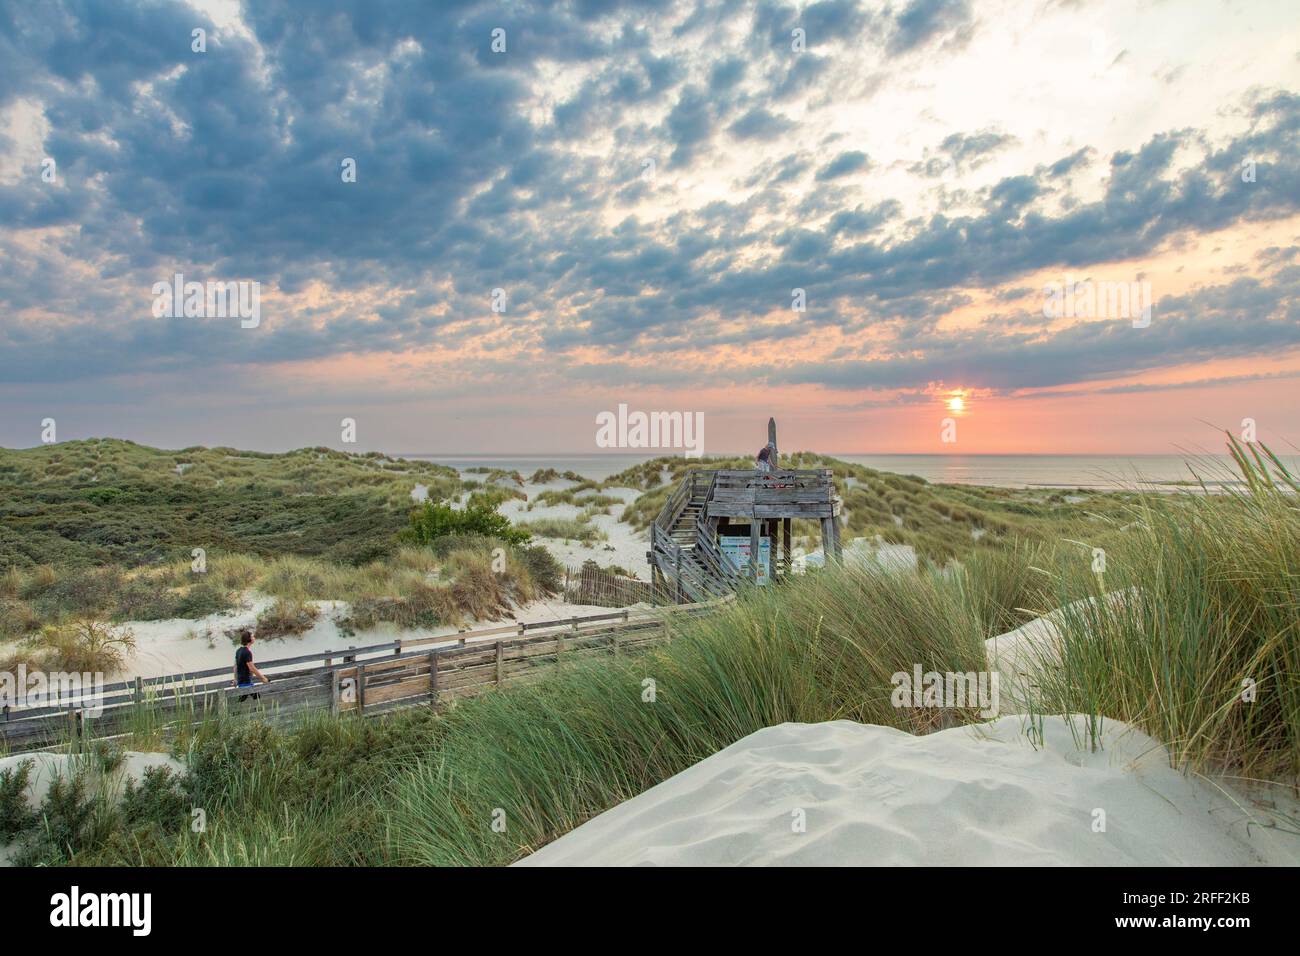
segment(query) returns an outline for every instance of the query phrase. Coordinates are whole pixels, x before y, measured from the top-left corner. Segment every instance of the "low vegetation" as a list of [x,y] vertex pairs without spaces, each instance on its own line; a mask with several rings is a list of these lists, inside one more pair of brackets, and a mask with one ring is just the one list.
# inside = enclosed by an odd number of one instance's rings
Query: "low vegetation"
[[411,515],[409,526],[401,532],[401,540],[412,543],[428,545],[442,538],[463,535],[491,536],[513,544],[525,544],[529,539],[528,532],[513,526],[508,518],[497,511],[495,503],[477,497],[476,492],[464,509],[458,509],[443,501],[429,501]]
[[[164,451],[117,440],[89,440],[22,450],[0,450],[0,669],[85,658],[84,644],[109,672],[122,660],[120,647],[93,638],[122,622],[209,618],[245,606],[251,591],[276,599],[257,619],[260,638],[301,636],[320,618],[315,601],[337,600],[351,603],[344,630],[390,623],[400,626],[457,626],[480,615],[493,616],[558,590],[561,570],[547,552],[496,510],[502,501],[524,497],[513,473],[490,471],[488,484],[471,489],[450,469],[428,463],[310,448],[275,456],[223,448]],[[412,493],[421,488],[429,500],[418,505]]]
[[303,600],[280,597],[258,615],[256,626],[256,631],[259,638],[266,639],[289,636],[300,636],[312,627],[320,616],[319,608]]
[[[829,468],[842,502],[841,535],[845,544],[859,538],[912,546],[921,559],[941,564],[1020,544],[1046,545],[1066,537],[1093,539],[1102,547],[1139,497],[1136,493],[1015,489],[960,485],[934,485],[919,477],[882,472],[822,455],[800,452],[781,456],[781,466],[799,469]],[[623,512],[623,518],[641,530],[649,527],[681,479],[692,468],[751,468],[750,459],[661,457],[610,477],[604,487],[626,486],[647,489]],[[819,549],[819,529],[813,521],[794,521],[795,540],[810,550]]]
[[[1041,659],[1041,680],[1029,710],[1130,721],[1168,745],[1179,767],[1300,783],[1300,490],[1277,462],[1242,458],[1250,476],[1240,494],[1143,496],[1122,516],[1100,566],[1095,551],[1073,539],[979,553],[963,564],[886,574],[836,567],[749,592],[714,615],[677,626],[672,641],[642,654],[567,664],[534,682],[471,698],[437,714],[421,709],[370,720],[314,715],[277,728],[251,719],[214,719],[176,734],[171,746],[190,771],[174,783],[156,782],[128,811],[93,804],[87,793],[63,789],[33,816],[15,804],[13,779],[0,777],[0,825],[20,834],[30,860],[87,864],[505,864],[762,727],[785,721],[857,720],[920,733],[981,718],[974,710],[894,708],[892,674],[913,669],[964,672],[988,670],[985,638],[1062,605],[1060,645]],[[195,835],[167,794],[172,786],[209,812],[207,832]],[[508,826],[493,828],[494,814],[503,810]],[[158,746],[151,736],[134,746]]]
[[591,543],[608,538],[605,533],[590,523],[589,516],[581,516],[577,518],[538,518],[518,523],[519,528],[539,537],[576,541],[584,543]]

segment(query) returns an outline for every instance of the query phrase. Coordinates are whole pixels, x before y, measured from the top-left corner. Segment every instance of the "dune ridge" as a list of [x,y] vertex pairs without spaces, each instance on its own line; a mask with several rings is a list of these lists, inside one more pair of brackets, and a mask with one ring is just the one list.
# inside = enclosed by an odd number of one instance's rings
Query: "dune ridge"
[[1035,725],[1023,716],[1005,716],[993,722],[915,736],[892,728],[841,721],[812,724],[786,723],[758,731],[657,786],[591,820],[515,865],[979,865],[1014,866],[1295,865],[1300,862],[1300,837],[1275,827],[1277,816],[1213,784],[1171,769],[1165,747],[1120,721],[1105,721],[1096,751],[1090,749],[1084,718],[1045,717],[1041,723],[1041,741],[1031,739]]

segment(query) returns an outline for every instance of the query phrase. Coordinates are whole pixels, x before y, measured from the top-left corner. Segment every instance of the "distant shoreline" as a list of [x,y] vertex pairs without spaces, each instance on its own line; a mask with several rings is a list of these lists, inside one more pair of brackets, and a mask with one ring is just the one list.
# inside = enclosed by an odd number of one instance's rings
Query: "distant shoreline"
[[[831,455],[839,460],[885,472],[919,477],[930,483],[1020,489],[1113,491],[1126,490],[1167,491],[1198,488],[1197,475],[1213,488],[1239,487],[1229,456],[1216,454],[1184,455],[1028,455],[900,454],[880,455]],[[459,455],[443,453],[401,453],[399,457],[449,466],[463,472],[478,466],[529,473],[544,467],[573,471],[595,481],[603,481],[623,470],[656,457],[642,454],[528,455]],[[1281,456],[1294,471],[1300,471],[1300,456]],[[1189,468],[1189,462],[1198,469],[1195,475]]]

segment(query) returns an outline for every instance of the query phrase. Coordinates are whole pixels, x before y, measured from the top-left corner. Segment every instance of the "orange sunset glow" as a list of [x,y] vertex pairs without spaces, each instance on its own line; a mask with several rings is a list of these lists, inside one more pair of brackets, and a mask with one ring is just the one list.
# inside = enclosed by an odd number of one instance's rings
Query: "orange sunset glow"
[[[772,38],[775,27],[751,10],[713,31],[672,3],[654,18],[610,14],[640,38],[635,56],[601,46],[620,31],[601,28],[573,59],[530,43],[498,58],[471,42],[469,21],[436,32],[406,27],[382,43],[345,42],[339,75],[350,77],[349,110],[336,115],[320,75],[288,70],[295,47],[240,5],[214,1],[193,7],[222,39],[203,61],[179,53],[131,67],[130,80],[72,82],[29,49],[0,116],[12,161],[0,175],[5,207],[0,441],[22,446],[49,417],[70,437],[111,433],[177,447],[200,441],[263,449],[336,443],[341,418],[356,418],[358,448],[495,453],[595,452],[594,416],[617,407],[704,414],[710,452],[753,451],[753,420],[779,414],[791,443],[828,452],[1177,454],[1253,419],[1262,439],[1287,447],[1300,439],[1299,70],[1285,4],[1243,19],[1208,1],[1183,14],[1106,0],[1092,5],[924,4],[880,33],[862,8],[841,4],[801,59]],[[150,290],[178,275],[193,283],[257,284],[256,321],[158,307]],[[220,126],[200,107],[210,83],[231,100]],[[454,63],[457,91],[446,94],[431,64]],[[96,115],[94,130],[58,122],[69,115]],[[942,440],[944,418],[961,420],[955,443]]]

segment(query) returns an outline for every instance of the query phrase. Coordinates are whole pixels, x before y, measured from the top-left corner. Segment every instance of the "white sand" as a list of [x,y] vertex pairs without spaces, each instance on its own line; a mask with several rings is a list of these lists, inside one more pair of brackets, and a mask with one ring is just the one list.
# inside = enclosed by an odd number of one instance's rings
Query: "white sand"
[[[918,566],[918,557],[913,545],[885,543],[879,534],[872,539],[856,538],[842,545],[843,560],[846,566],[864,570],[880,570],[892,572],[915,571]],[[819,549],[805,557],[804,563],[806,567],[824,567],[826,555]]]
[[[1080,749],[1065,718],[1046,718],[1043,744],[1035,750],[1019,717],[1005,717],[991,723],[918,737],[893,729],[841,721],[819,724],[785,724],[759,731],[587,823],[519,863],[525,865],[1290,865],[1300,864],[1300,837],[1264,825],[1277,820],[1257,807],[1242,808],[1217,787],[1170,770],[1164,747],[1120,722],[1106,722],[1101,752]],[[1105,831],[1095,832],[1096,811],[1105,812]],[[806,821],[805,833],[794,830],[800,811]],[[1082,738],[1082,721],[1072,726]]]
[[[621,504],[609,506],[610,514],[596,514],[590,520],[591,524],[605,535],[605,539],[586,544],[580,542],[534,536],[534,543],[543,544],[565,567],[577,567],[590,558],[603,567],[617,565],[635,573],[641,580],[649,580],[649,566],[645,557],[650,545],[647,536],[621,520],[627,506],[638,498],[642,492],[631,488],[609,488],[593,493],[620,499]],[[547,518],[576,519],[582,512],[582,508],[571,504],[537,505],[530,511],[526,502],[511,498],[497,509],[517,525]],[[526,484],[521,488],[532,502],[542,491],[573,488],[573,482],[562,480],[544,484]]]
[[[1069,613],[1081,613],[1082,606],[1092,603],[1094,598],[1084,598],[1052,611],[1044,617],[1035,618],[1016,629],[985,641],[986,654],[990,667],[999,673],[1002,708],[1016,712],[1027,710],[1025,706],[1035,682],[1036,672],[1043,667],[1056,665],[1060,660],[1062,635],[1059,628]],[[1111,605],[1132,599],[1136,592],[1112,591],[1105,598]]]
[[[108,678],[114,681],[136,676],[153,677],[232,666],[235,646],[225,632],[254,624],[258,615],[275,599],[249,591],[240,610],[215,614],[199,619],[179,619],[123,623],[135,635],[136,647],[121,672]],[[440,636],[457,637],[456,627],[400,629],[390,624],[343,635],[337,623],[348,615],[349,605],[341,601],[311,601],[321,612],[313,626],[300,636],[258,640],[254,647],[255,661],[262,665],[277,658],[288,658],[369,645],[389,643],[399,638],[405,641]],[[471,622],[470,629],[489,628],[503,623],[540,621],[610,612],[609,608],[591,605],[573,604],[558,600],[539,600],[515,609],[510,615],[497,621]]]

